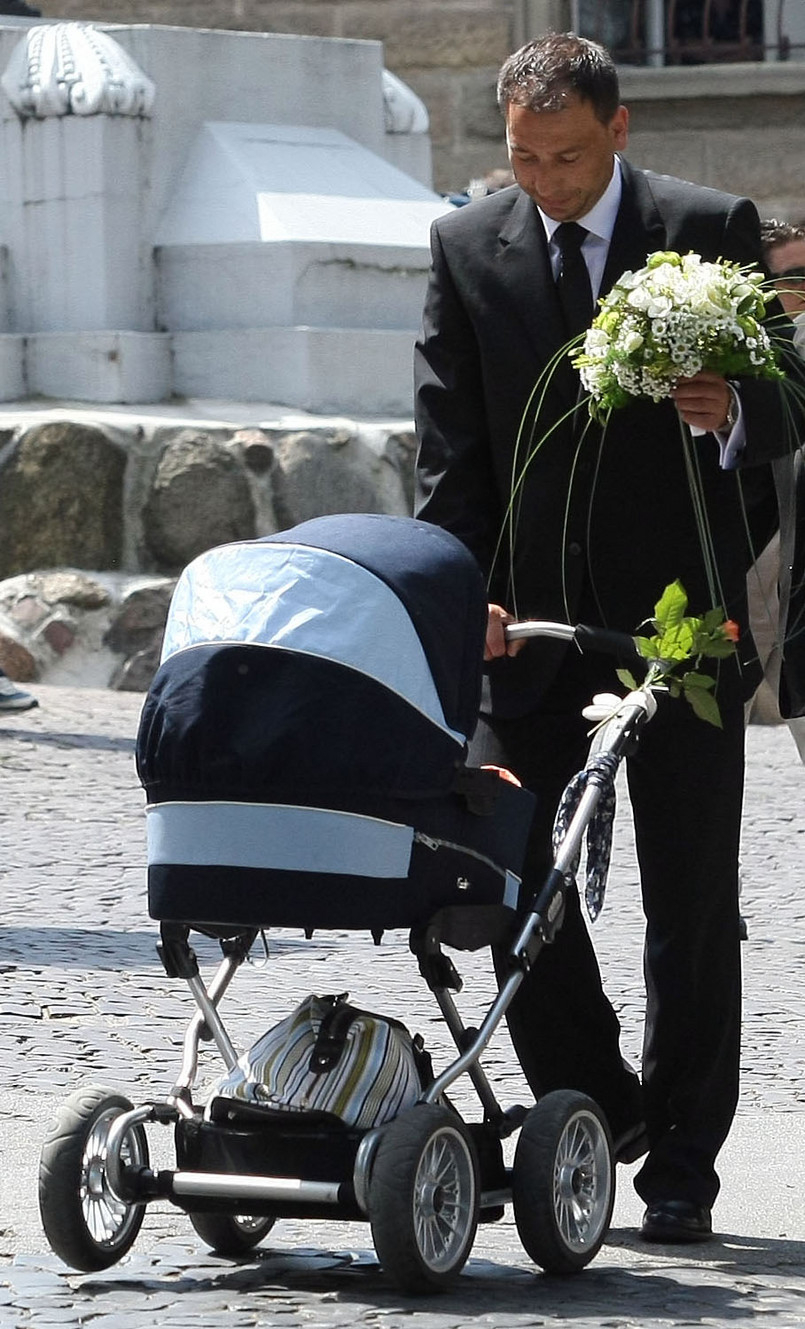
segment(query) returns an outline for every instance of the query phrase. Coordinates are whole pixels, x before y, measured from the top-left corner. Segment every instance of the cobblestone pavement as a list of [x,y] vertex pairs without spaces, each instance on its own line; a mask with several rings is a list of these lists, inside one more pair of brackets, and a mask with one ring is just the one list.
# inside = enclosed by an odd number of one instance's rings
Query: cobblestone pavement
[[[98,1329],[128,1329],[164,1316],[173,1328],[264,1325],[449,1329],[459,1325],[604,1327],[760,1324],[784,1329],[805,1322],[805,965],[805,905],[800,878],[805,773],[785,729],[751,728],[744,852],[744,912],[747,918],[744,1078],[741,1110],[722,1160],[723,1193],[715,1214],[720,1240],[689,1249],[641,1246],[634,1233],[641,1209],[622,1168],[611,1235],[594,1263],[578,1279],[549,1279],[537,1272],[522,1251],[511,1217],[480,1229],[470,1262],[455,1291],[407,1303],[389,1286],[374,1257],[368,1228],[361,1224],[281,1222],[254,1256],[235,1264],[209,1255],[183,1215],[164,1205],[150,1207],[132,1255],[102,1275],[76,1275],[50,1254],[36,1211],[36,1169],[40,1144],[52,1111],[72,1088],[85,1081],[111,1085],[136,1101],[164,1095],[173,1080],[190,1003],[179,986],[165,978],[154,949],[156,930],[145,909],[142,796],[133,768],[133,747],[141,697],[119,693],[39,687],[40,710],[0,717],[0,900],[0,1329],[84,1323]],[[400,936],[389,933],[378,951],[362,936],[317,933],[312,940],[281,931],[272,940],[271,960],[240,975],[222,1008],[238,1039],[246,1044],[308,992],[349,989],[355,1001],[399,1017],[424,1035],[437,1063],[448,1053],[443,1025]],[[626,802],[622,791],[608,899],[594,931],[609,988],[621,1012],[626,1053],[638,1053],[642,1010],[641,921]],[[486,955],[460,956],[466,986],[459,1001],[467,1019],[477,1018],[494,989]],[[525,1091],[503,1030],[484,1061],[504,1104],[522,1100]],[[168,1142],[156,1134],[157,1157],[169,1165]],[[458,1085],[457,1104],[473,1116],[473,1102]]]

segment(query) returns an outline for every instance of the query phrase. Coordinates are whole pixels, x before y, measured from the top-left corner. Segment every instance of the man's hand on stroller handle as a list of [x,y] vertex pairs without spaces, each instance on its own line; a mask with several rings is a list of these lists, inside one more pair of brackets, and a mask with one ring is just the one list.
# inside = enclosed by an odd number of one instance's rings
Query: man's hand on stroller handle
[[513,656],[517,654],[524,644],[524,639],[508,638],[508,626],[515,621],[512,617],[502,606],[491,603],[488,606],[488,619],[484,655],[484,660],[489,661],[506,655]]

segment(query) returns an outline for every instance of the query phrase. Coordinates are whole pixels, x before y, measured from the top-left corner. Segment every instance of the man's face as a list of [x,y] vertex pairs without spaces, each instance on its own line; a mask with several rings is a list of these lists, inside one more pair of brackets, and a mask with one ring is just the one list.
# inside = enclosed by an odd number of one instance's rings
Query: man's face
[[603,124],[596,116],[591,103],[574,97],[558,111],[533,111],[525,107],[510,104],[506,110],[506,135],[512,170],[519,185],[547,215],[557,221],[574,221],[587,213],[602,196],[611,181],[615,151],[625,148],[628,138],[628,110],[621,105],[607,124]]
[[774,283],[784,310],[791,316],[805,313],[805,239],[795,239],[772,247],[767,253],[766,261],[772,275],[781,274]]

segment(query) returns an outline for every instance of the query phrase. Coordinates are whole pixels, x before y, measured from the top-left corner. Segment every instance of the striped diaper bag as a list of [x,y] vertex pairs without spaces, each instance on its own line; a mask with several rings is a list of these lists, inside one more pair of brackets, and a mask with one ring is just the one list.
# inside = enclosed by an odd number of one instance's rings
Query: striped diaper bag
[[367,1129],[384,1123],[415,1103],[421,1093],[428,1060],[419,1035],[415,1040],[402,1023],[349,1006],[346,993],[324,996],[308,995],[293,1013],[262,1035],[240,1058],[234,1068],[216,1084],[209,1099],[222,1096],[289,1112],[325,1112],[335,1115],[351,1127]]

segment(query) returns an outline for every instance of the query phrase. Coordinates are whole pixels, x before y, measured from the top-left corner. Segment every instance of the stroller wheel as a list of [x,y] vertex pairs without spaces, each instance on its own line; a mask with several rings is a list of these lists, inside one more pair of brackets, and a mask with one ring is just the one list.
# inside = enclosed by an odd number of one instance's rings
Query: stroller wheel
[[[144,1205],[119,1200],[109,1188],[106,1170],[107,1140],[114,1120],[132,1109],[130,1100],[106,1088],[90,1087],[76,1091],[64,1102],[42,1148],[39,1170],[39,1209],[45,1233],[54,1252],[69,1265],[87,1272],[110,1267],[130,1249],[143,1222]],[[135,1126],[126,1134],[121,1147],[121,1160],[125,1166],[148,1167],[147,1140],[142,1126]]]
[[223,1256],[236,1257],[247,1253],[259,1244],[273,1227],[275,1220],[274,1216],[256,1215],[234,1215],[219,1213],[193,1212],[188,1215],[193,1227],[200,1238],[214,1252]]
[[523,1246],[535,1263],[550,1274],[574,1273],[587,1265],[599,1251],[609,1227],[614,1201],[614,1172],[609,1131],[602,1113],[592,1099],[573,1091],[556,1091],[545,1096],[529,1111],[522,1126],[514,1158],[513,1201],[515,1221]]
[[382,1131],[372,1167],[368,1193],[368,1211],[376,1252],[386,1273],[401,1291],[414,1294],[446,1286],[458,1276],[468,1257],[477,1227],[479,1203],[478,1166],[474,1145],[465,1124],[456,1114],[437,1104],[419,1104],[387,1124]]

